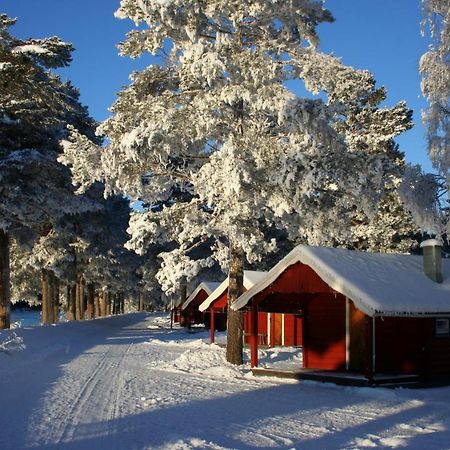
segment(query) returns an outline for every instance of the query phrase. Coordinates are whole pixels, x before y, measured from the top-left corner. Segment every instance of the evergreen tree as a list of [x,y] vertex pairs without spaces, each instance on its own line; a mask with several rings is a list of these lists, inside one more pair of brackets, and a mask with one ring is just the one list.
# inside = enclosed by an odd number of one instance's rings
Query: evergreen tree
[[9,327],[10,284],[9,249],[11,235],[20,242],[23,236],[31,237],[30,230],[36,236],[46,235],[59,216],[89,209],[93,206],[86,198],[74,196],[69,171],[56,160],[60,152],[59,141],[67,135],[67,123],[88,136],[95,142],[99,142],[94,133],[95,124],[79,101],[78,91],[69,83],[63,83],[50,69],[67,66],[71,60],[72,46],[57,38],[20,40],[10,34],[9,29],[16,21],[0,13],[0,198],[0,285],[0,329]]
[[[101,151],[76,132],[65,146],[64,162],[70,164],[81,189],[94,179],[104,180],[111,192],[122,192],[149,205],[163,201],[168,205],[156,212],[152,208],[133,217],[130,228],[134,248],[168,238],[179,244],[173,251],[164,253],[164,272],[179,267],[184,273],[198,270],[212,263],[211,258],[226,259],[229,272],[229,306],[241,294],[244,258],[250,263],[259,260],[263,254],[277,249],[275,240],[267,240],[265,230],[276,227],[316,244],[330,244],[349,235],[349,225],[357,210],[372,218],[376,213],[376,205],[402,171],[395,162],[393,138],[411,126],[411,113],[402,102],[393,108],[380,109],[378,105],[386,96],[368,72],[345,67],[337,58],[319,53],[316,25],[334,20],[322,1],[304,0],[274,2],[269,0],[204,2],[197,0],[186,1],[122,0],[116,16],[147,25],[129,33],[127,39],[120,47],[122,54],[136,57],[146,52],[163,55],[161,62],[133,75],[131,85],[121,92],[112,108],[113,116],[100,126],[99,131],[108,137],[110,145]],[[242,362],[242,319],[239,312],[228,311],[227,359],[234,363]],[[314,94],[323,94],[320,98],[298,98],[284,83],[290,80],[299,80]],[[194,260],[188,254],[212,237],[216,240],[212,256]],[[190,194],[190,198],[179,201],[171,195],[176,190]]]
[[431,41],[430,49],[422,56],[420,62],[420,72],[422,76],[422,92],[428,101],[428,108],[423,112],[422,119],[427,131],[428,153],[434,167],[442,178],[436,182],[439,197],[447,199],[444,205],[444,221],[447,229],[437,231],[446,232],[450,237],[450,218],[449,214],[450,188],[450,125],[449,121],[450,113],[449,97],[450,93],[450,5],[448,0],[422,0],[423,6],[423,32],[428,31]]

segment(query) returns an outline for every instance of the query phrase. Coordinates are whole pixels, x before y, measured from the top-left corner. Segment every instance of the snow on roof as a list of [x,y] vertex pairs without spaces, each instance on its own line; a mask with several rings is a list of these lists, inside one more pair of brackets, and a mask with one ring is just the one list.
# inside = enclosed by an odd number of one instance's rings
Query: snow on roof
[[[209,296],[199,307],[199,310],[203,312],[208,309],[212,302],[219,298],[228,287],[229,281],[228,276]],[[253,286],[261,280],[265,278],[268,272],[256,271],[244,271],[243,284],[245,289],[249,290]]]
[[299,245],[269,271],[266,277],[257,283],[237,300],[232,307],[235,311],[245,306],[254,295],[262,291],[272,283],[290,266],[298,262],[308,265],[332,288],[352,300],[357,308],[370,316],[395,316],[450,315],[450,260],[442,260],[444,282],[440,284],[429,279],[423,272],[423,257],[414,255],[360,252],[351,250]]
[[192,302],[198,293],[202,290],[203,290],[209,295],[221,284],[217,282],[201,282],[197,287],[190,295],[183,304],[181,308],[183,310]]

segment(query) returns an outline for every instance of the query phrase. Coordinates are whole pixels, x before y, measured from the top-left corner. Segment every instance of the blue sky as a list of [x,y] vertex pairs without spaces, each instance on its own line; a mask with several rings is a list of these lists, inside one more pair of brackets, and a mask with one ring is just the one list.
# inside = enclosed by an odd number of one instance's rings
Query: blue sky
[[[420,121],[420,112],[427,104],[421,96],[418,63],[421,55],[426,51],[428,43],[420,34],[421,0],[327,0],[326,4],[337,20],[332,24],[321,25],[319,29],[322,50],[341,57],[344,63],[360,69],[366,69],[373,73],[379,85],[385,86],[388,92],[387,106],[391,106],[403,99],[414,112],[415,128],[396,139],[408,162],[422,165],[427,172],[432,168],[428,160],[424,136],[425,132]],[[0,11],[19,19],[11,32],[18,37],[46,37],[56,35],[75,46],[72,65],[61,72],[63,77],[71,80],[80,90],[82,102],[88,106],[91,114],[100,121],[105,119],[118,91],[129,82],[128,77],[133,70],[140,70],[151,62],[151,57],[134,60],[118,56],[117,45],[134,25],[131,21],[115,19],[113,15],[119,4],[119,0],[1,0]]]

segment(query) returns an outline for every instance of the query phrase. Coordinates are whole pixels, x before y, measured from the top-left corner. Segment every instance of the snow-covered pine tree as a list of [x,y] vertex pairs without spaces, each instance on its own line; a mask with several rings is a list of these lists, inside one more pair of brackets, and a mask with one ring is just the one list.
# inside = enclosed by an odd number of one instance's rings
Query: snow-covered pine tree
[[446,191],[446,213],[444,209],[446,227],[445,231],[450,237],[450,196],[450,107],[449,103],[450,87],[450,5],[448,0],[422,0],[423,8],[423,33],[428,32],[431,39],[430,49],[420,58],[420,72],[422,77],[421,91],[428,101],[428,108],[422,113],[422,119],[427,131],[428,153],[434,167],[443,179],[436,183]]
[[16,21],[0,13],[0,195],[2,199],[0,209],[0,328],[9,327],[9,306],[10,302],[9,283],[9,244],[11,236],[20,239],[24,229],[32,230],[36,236],[47,232],[60,214],[71,214],[91,208],[91,203],[81,196],[74,196],[68,169],[56,161],[60,150],[59,141],[67,135],[67,123],[99,142],[93,132],[94,124],[85,107],[80,104],[78,91],[69,83],[63,83],[50,69],[66,66],[70,63],[72,46],[57,38],[20,40],[11,35],[9,29]]
[[[65,147],[64,161],[72,166],[74,181],[83,187],[94,179],[104,180],[112,192],[120,192],[151,205],[170,198],[175,188],[190,193],[190,201],[174,202],[157,213],[151,209],[132,219],[133,246],[157,241],[168,227],[181,246],[164,254],[165,261],[178,261],[186,252],[212,236],[216,239],[215,254],[228,259],[230,283],[229,306],[241,294],[244,258],[253,263],[264,253],[275,249],[275,241],[266,241],[263,229],[275,225],[314,243],[326,244],[348,233],[349,224],[357,209],[371,217],[375,214],[377,201],[384,196],[385,187],[399,172],[391,155],[393,138],[411,126],[411,114],[402,102],[393,108],[378,109],[379,103],[385,99],[385,90],[376,88],[374,78],[367,72],[345,67],[338,59],[318,52],[316,26],[334,19],[318,0],[296,0],[284,2],[270,0],[205,2],[200,0],[122,0],[116,17],[131,19],[142,26],[132,31],[120,48],[122,54],[137,57],[146,52],[162,55],[161,62],[132,75],[132,84],[120,93],[112,108],[113,116],[100,126],[99,131],[108,137],[110,145],[101,151],[75,132]],[[229,310],[227,360],[239,364],[242,360],[242,320],[240,314]],[[289,80],[299,80],[310,92],[323,95],[315,99],[300,98],[285,86]],[[208,263],[206,258],[203,263],[187,261],[184,266],[191,269]]]

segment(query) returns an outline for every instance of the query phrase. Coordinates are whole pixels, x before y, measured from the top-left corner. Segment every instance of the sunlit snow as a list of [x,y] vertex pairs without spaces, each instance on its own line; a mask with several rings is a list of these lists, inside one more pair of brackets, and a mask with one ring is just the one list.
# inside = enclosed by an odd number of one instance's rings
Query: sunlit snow
[[[21,328],[13,330],[27,348],[6,353],[0,350],[0,378],[3,390],[0,399],[0,421],[3,425],[2,450],[16,450],[25,448],[98,450],[115,449],[248,449],[256,448],[302,449],[353,449],[376,448],[445,449],[450,441],[450,388],[420,389],[399,389],[340,387],[326,383],[285,381],[274,378],[255,378],[249,372],[249,366],[236,367],[226,363],[224,347],[207,344],[208,334],[204,331],[190,331],[179,328],[169,329],[167,314],[130,314],[96,320],[45,327]],[[300,349],[264,349],[260,355],[263,364],[301,364]],[[0,341],[4,342],[12,332],[1,331]]]

